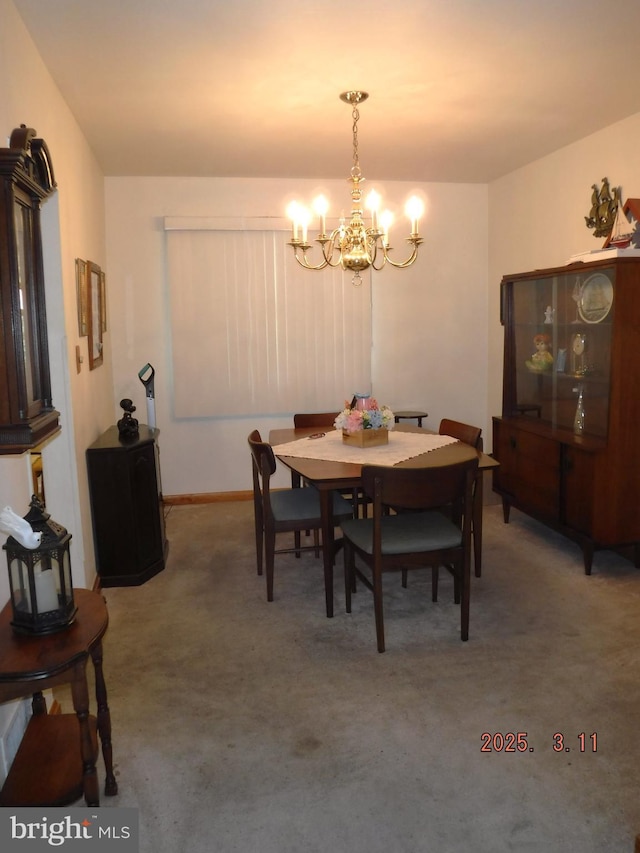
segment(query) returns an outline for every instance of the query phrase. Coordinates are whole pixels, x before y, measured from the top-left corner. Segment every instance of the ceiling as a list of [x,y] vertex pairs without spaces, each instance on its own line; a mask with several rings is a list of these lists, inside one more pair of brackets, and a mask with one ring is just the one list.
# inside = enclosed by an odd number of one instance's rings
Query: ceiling
[[348,89],[365,89],[371,97],[360,109],[359,148],[363,175],[381,180],[488,182],[640,110],[640,92],[633,66],[640,29],[640,1],[631,0],[473,0],[371,0],[357,4],[336,0],[51,0],[13,0],[49,70],[107,175],[347,178],[352,162],[351,110],[337,95]]

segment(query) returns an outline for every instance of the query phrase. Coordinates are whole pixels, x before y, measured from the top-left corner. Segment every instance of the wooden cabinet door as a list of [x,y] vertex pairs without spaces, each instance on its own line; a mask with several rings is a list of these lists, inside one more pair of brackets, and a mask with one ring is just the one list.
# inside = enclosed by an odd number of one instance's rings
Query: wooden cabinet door
[[583,451],[573,446],[563,445],[563,504],[561,521],[569,527],[587,535],[591,534],[593,527],[593,517],[594,455]]
[[496,486],[506,499],[522,510],[536,516],[556,522],[560,519],[560,485],[561,481],[560,446],[557,441],[520,428],[506,421],[495,420],[494,425],[494,454],[501,464],[496,474]]
[[560,508],[560,457],[559,446],[556,441],[519,429],[515,435],[517,458],[517,491],[518,503],[525,509],[543,518],[558,521]]
[[163,558],[163,539],[160,514],[158,510],[159,496],[159,486],[157,478],[156,458],[154,445],[149,443],[141,446],[132,453],[129,462],[130,469],[129,473],[133,515],[133,525],[132,529],[137,569],[142,572]]
[[494,488],[500,493],[514,494],[517,465],[515,448],[516,444],[514,431],[503,421],[494,417],[493,426],[493,455],[500,463],[499,467],[494,470],[493,475]]

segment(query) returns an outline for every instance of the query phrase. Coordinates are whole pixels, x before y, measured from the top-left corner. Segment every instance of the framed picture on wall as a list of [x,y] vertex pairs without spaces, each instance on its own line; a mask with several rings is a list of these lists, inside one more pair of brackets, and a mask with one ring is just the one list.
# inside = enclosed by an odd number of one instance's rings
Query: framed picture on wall
[[75,261],[76,275],[77,307],[78,315],[78,326],[79,336],[84,337],[88,335],[88,311],[87,288],[87,265],[85,261],[77,257]]
[[87,261],[88,322],[88,335],[89,365],[90,369],[94,369],[103,363],[103,327],[101,286],[102,272],[100,267],[91,261]]
[[100,297],[101,307],[102,331],[103,333],[107,331],[107,322],[106,299],[106,279],[104,271],[101,271],[100,276]]

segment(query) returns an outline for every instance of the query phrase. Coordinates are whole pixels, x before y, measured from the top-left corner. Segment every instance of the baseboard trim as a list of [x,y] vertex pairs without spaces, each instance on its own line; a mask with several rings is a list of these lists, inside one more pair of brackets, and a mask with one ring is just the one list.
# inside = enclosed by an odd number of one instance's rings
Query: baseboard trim
[[242,491],[235,491],[216,493],[204,493],[177,495],[163,495],[163,501],[165,505],[173,505],[171,506],[183,505],[204,504],[222,502],[247,501],[253,499],[253,491],[246,490]]

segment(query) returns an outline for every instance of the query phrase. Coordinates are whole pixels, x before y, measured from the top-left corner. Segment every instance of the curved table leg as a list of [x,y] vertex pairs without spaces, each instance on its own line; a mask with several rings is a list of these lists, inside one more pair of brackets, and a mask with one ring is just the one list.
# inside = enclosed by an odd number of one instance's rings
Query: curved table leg
[[95,673],[95,679],[97,710],[97,726],[101,741],[102,751],[106,770],[105,795],[114,797],[118,792],[118,788],[113,771],[110,712],[107,702],[107,694],[102,665],[103,657],[101,640],[90,650]]
[[73,704],[79,723],[81,748],[83,787],[85,801],[88,806],[99,806],[99,797],[95,759],[89,721],[89,696],[86,675],[86,657],[74,666],[74,676],[71,682],[71,689]]

